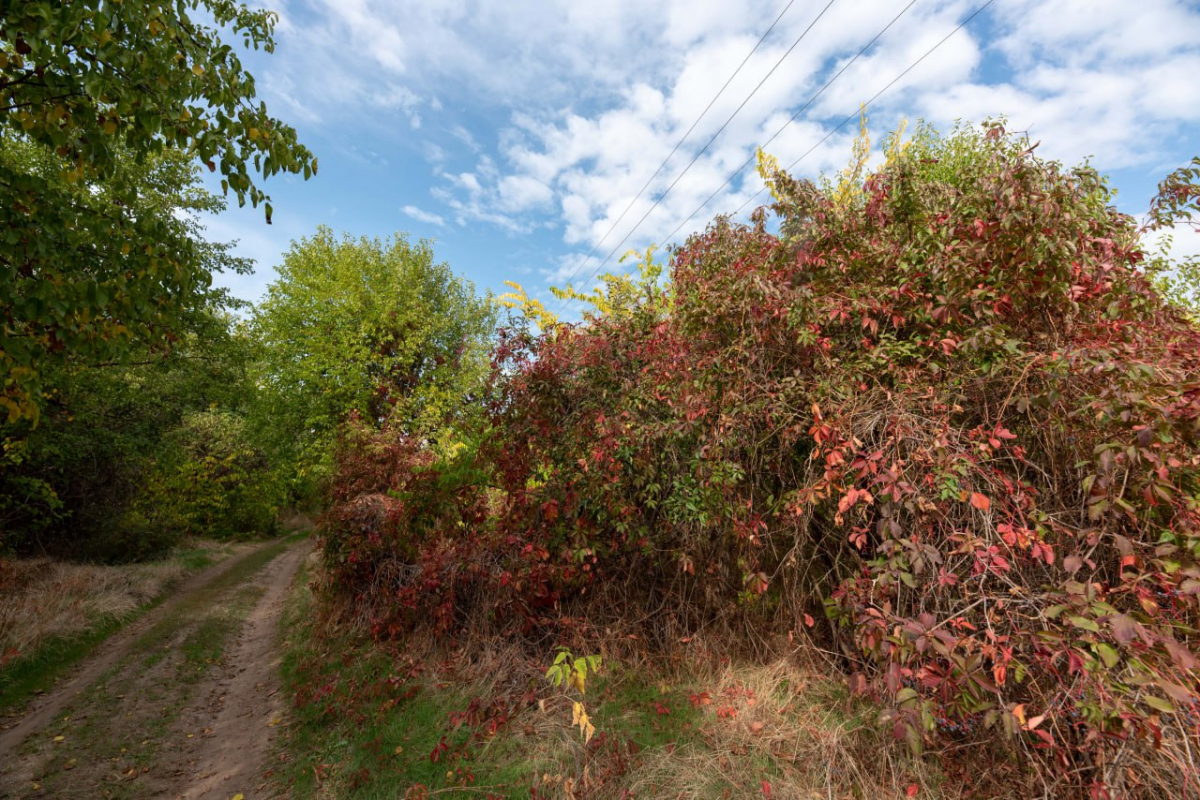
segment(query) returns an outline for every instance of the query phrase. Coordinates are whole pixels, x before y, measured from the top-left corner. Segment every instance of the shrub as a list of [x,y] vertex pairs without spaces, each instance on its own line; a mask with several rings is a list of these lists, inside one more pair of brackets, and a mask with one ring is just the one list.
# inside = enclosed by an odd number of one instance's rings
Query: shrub
[[248,442],[244,418],[230,412],[208,411],[185,415],[179,427],[168,435],[168,447],[151,470],[146,491],[138,498],[134,518],[146,520],[151,527],[176,530],[176,535],[188,534],[211,536],[217,538],[241,538],[275,533],[283,490],[264,454]]
[[807,628],[840,656],[854,690],[880,699],[894,732],[914,744],[995,736],[1025,754],[1046,792],[1146,793],[1197,786],[1196,636],[1200,541],[1200,329],[1160,298],[1142,271],[1142,230],[1112,207],[1108,184],[1091,168],[1064,169],[995,125],[942,138],[923,128],[905,147],[893,139],[885,165],[864,179],[854,169],[837,185],[816,186],[767,169],[781,232],[719,220],[672,255],[672,283],[576,327],[503,333],[495,351],[489,427],[463,485],[442,493],[448,466],[415,443],[348,442],[343,452],[327,553],[349,562],[393,565],[383,585],[377,565],[335,573],[335,586],[379,599],[420,591],[444,627],[473,617],[471,604],[485,597],[497,624],[570,635],[582,602],[593,624],[640,607],[659,636],[721,623],[751,646],[775,632]]

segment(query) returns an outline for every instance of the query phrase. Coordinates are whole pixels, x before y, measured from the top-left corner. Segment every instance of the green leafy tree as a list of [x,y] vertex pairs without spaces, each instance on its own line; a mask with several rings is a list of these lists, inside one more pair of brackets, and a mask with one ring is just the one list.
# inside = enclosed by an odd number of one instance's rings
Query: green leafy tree
[[187,413],[163,439],[163,446],[149,473],[148,486],[132,509],[135,520],[148,522],[152,527],[175,532],[229,539],[275,531],[281,496],[279,484],[264,451],[252,443],[245,416],[228,410],[206,410]]
[[165,344],[185,326],[182,317],[199,306],[211,279],[211,267],[191,225],[177,217],[179,194],[157,191],[158,172],[202,164],[222,175],[222,187],[240,202],[263,203],[270,222],[269,198],[251,177],[252,171],[266,177],[282,171],[312,175],[317,163],[292,129],[270,116],[262,103],[255,104],[255,83],[217,30],[191,18],[202,13],[250,47],[272,50],[274,13],[249,9],[232,0],[79,0],[73,3],[0,0],[0,299],[0,403],[8,421],[37,418],[41,405],[41,374],[50,363],[66,359],[117,360],[131,352],[136,341]]
[[1171,258],[1171,251],[1175,232],[1182,232],[1184,236],[1200,234],[1200,157],[1196,157],[1188,164],[1174,171],[1160,183],[1158,192],[1151,205],[1145,226],[1146,231],[1163,231],[1159,252],[1151,254],[1147,268],[1162,293],[1190,313],[1194,319],[1200,320],[1200,255]]
[[452,427],[479,411],[479,394],[488,373],[488,351],[498,312],[490,297],[479,297],[471,283],[454,275],[446,263],[435,263],[432,247],[427,240],[412,244],[399,234],[387,240],[338,238],[324,226],[313,237],[294,242],[252,323],[263,347],[264,435],[275,438],[276,448],[294,459],[302,476],[317,476],[327,469],[336,428],[353,414],[374,427],[387,422],[407,433],[447,444]]
[[[260,508],[274,505],[269,465],[242,434],[255,394],[248,370],[257,349],[230,316],[215,311],[194,320],[168,354],[141,347],[127,363],[98,366],[73,361],[46,369],[44,409],[37,427],[26,420],[0,427],[4,451],[0,457],[0,545],[9,550],[46,552],[124,561],[159,553],[187,532],[226,536],[271,530]],[[194,421],[217,416],[222,423],[207,427]],[[197,519],[218,523],[202,530]]]

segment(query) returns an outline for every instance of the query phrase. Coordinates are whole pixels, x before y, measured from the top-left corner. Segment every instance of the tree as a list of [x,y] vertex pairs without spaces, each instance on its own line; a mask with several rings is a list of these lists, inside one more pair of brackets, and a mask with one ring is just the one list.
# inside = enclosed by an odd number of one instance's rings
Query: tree
[[317,163],[290,127],[269,116],[263,104],[254,105],[255,82],[217,31],[196,22],[188,14],[202,11],[251,47],[273,50],[274,13],[250,10],[232,0],[122,0],[79,0],[72,3],[0,0],[0,298],[4,321],[0,331],[0,402],[10,422],[22,418],[36,420],[42,403],[40,374],[47,364],[70,357],[112,361],[128,354],[135,340],[167,345],[183,326],[182,317],[202,304],[212,272],[194,226],[175,215],[191,198],[157,190],[158,170],[184,170],[201,163],[222,175],[222,187],[240,202],[265,203],[268,223],[272,214],[268,196],[250,179],[251,167],[265,178],[282,171],[312,175]]
[[314,237],[294,242],[279,270],[280,275],[255,313],[253,327],[264,349],[261,383],[266,393],[266,427],[280,448],[290,451],[303,471],[322,471],[328,464],[335,431],[352,413],[374,427],[388,422],[414,435],[435,439],[465,415],[472,414],[488,370],[488,351],[498,312],[491,299],[478,297],[471,283],[455,276],[446,263],[435,264],[432,246],[425,240],[414,245],[398,234],[389,240],[336,238],[331,230],[322,226]]
[[1188,164],[1174,171],[1159,184],[1159,190],[1151,205],[1145,226],[1147,232],[1161,232],[1160,249],[1148,259],[1147,269],[1163,294],[1184,308],[1196,319],[1200,320],[1200,255],[1195,254],[1176,259],[1170,257],[1175,231],[1182,231],[1184,235],[1200,233],[1200,159],[1196,156]]
[[205,535],[227,536],[271,529],[260,508],[275,503],[270,466],[243,435],[245,417],[256,396],[247,371],[256,353],[254,344],[228,314],[212,310],[193,319],[169,353],[155,353],[140,345],[128,363],[97,366],[72,361],[47,367],[43,373],[44,405],[38,426],[26,420],[0,427],[0,549],[22,552],[42,551],[120,561],[152,555],[174,544],[184,532],[200,532],[196,520],[206,521]]

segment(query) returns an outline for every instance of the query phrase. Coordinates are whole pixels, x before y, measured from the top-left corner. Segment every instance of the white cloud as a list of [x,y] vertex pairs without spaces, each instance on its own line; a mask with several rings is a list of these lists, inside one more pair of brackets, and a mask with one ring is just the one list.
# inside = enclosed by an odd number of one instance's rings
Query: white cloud
[[545,206],[554,196],[553,189],[536,178],[525,175],[509,175],[501,178],[498,182],[498,191],[501,206],[506,210],[517,212]]
[[[618,0],[586,4],[571,0],[291,0],[279,30],[285,69],[268,71],[267,93],[307,121],[343,124],[347,113],[371,120],[385,113],[402,113],[427,142],[416,146],[435,169],[433,193],[459,225],[480,221],[517,235],[555,224],[565,245],[606,256],[645,213],[650,215],[623,249],[662,239],[696,208],[903,7],[891,0],[834,3],[656,209],[650,207],[826,6],[826,0],[798,0],[634,206],[629,204],[785,4],[736,0],[722,2]],[[955,34],[886,94],[870,111],[875,140],[902,117],[925,118],[944,130],[958,119],[974,121],[1005,114],[1015,130],[1029,130],[1044,156],[1074,162],[1091,155],[1102,170],[1156,166],[1170,159],[1181,136],[1200,122],[1200,8],[1184,0],[1074,0],[998,0],[989,11]],[[785,164],[791,163],[955,28],[980,0],[927,0],[915,5],[768,147]],[[750,169],[736,175],[684,230],[742,205],[762,184]],[[834,170],[845,163],[855,128],[849,124],[813,150],[797,168],[803,174]]]
[[482,147],[475,138],[465,127],[460,124],[454,124],[447,129],[449,133],[468,147],[473,152],[478,153],[482,151]]
[[442,227],[446,225],[444,218],[436,213],[426,211],[414,205],[410,204],[402,207],[401,211],[408,216],[418,221]]
[[[788,51],[825,3],[798,4],[746,65],[682,148],[653,180],[646,195],[630,206],[634,197],[752,47],[771,17],[743,8],[676,2],[660,6],[656,12],[675,24],[659,28],[658,40],[647,52],[644,43],[656,11],[644,8],[635,16],[627,4],[617,3],[593,17],[583,51],[606,63],[598,49],[605,40],[620,40],[624,66],[599,69],[599,82],[571,72],[576,63],[553,45],[548,46],[547,64],[591,89],[611,78],[619,79],[618,93],[591,104],[586,89],[565,102],[529,103],[521,89],[509,93],[517,108],[499,137],[500,161],[488,159],[491,169],[446,174],[438,196],[468,218],[493,221],[513,231],[530,225],[516,215],[557,207],[564,241],[608,253],[646,215],[635,236],[620,246],[643,246],[666,235],[706,200],[753,153],[753,147],[778,131],[793,110],[896,14],[896,6],[883,0],[834,7],[812,27],[812,37]],[[965,2],[942,2],[905,17],[881,41],[879,50],[857,62],[815,108],[824,114],[847,114],[879,88],[879,74],[896,73],[956,24]],[[978,64],[982,53],[974,38],[947,48],[948,65],[912,76],[938,88],[968,75]],[[823,136],[826,131],[803,119],[774,140],[770,148],[787,164]],[[749,168],[734,178],[694,224],[717,212],[734,210],[762,186]],[[838,134],[805,161],[805,166],[822,168],[845,160],[829,158],[849,137]],[[703,144],[760,85],[753,97],[682,178],[677,177]],[[556,30],[552,12],[540,31]],[[654,201],[670,186],[670,193],[656,207]],[[585,75],[597,76],[594,63]],[[636,19],[638,33],[627,28]]]

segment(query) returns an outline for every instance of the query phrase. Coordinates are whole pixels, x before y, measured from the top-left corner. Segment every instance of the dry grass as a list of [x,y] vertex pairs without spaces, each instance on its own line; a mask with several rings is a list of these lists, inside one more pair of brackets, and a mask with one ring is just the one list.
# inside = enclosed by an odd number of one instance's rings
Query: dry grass
[[947,790],[941,772],[911,754],[875,723],[872,715],[847,698],[841,683],[789,659],[780,659],[768,664],[738,664],[690,678],[708,694],[701,701],[701,740],[645,752],[623,783],[636,797],[693,798],[730,796],[731,787],[757,787],[756,795],[783,798],[907,797],[911,786],[922,797],[955,797],[959,792]]
[[126,616],[148,601],[160,596],[192,570],[188,564],[199,554],[207,562],[221,560],[231,553],[229,546],[211,542],[195,541],[188,545],[190,560],[174,556],[158,562],[116,566],[71,563],[45,558],[0,560],[0,663],[33,651],[48,640],[85,633],[103,620]]

